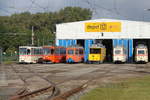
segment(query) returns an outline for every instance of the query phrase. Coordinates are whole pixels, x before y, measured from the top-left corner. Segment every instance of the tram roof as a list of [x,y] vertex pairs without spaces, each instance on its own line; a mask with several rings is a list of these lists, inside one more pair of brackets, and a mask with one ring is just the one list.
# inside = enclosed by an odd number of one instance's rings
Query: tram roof
[[66,47],[68,48],[83,48],[83,47],[78,45],[75,45],[71,46]]
[[93,45],[89,47],[91,48],[104,48],[106,47],[102,44],[91,44]]
[[137,48],[147,48],[147,46],[143,44],[140,44],[135,47]]

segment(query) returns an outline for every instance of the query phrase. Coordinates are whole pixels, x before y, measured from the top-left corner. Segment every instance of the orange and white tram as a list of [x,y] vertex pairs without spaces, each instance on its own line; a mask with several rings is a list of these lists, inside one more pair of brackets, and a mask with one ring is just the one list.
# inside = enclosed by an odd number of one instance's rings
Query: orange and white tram
[[136,46],[135,51],[135,62],[142,62],[147,63],[148,61],[148,47],[147,46],[143,44],[140,44]]
[[43,54],[43,50],[42,47],[27,46],[20,46],[19,49],[19,63],[37,63],[40,58],[42,58]]

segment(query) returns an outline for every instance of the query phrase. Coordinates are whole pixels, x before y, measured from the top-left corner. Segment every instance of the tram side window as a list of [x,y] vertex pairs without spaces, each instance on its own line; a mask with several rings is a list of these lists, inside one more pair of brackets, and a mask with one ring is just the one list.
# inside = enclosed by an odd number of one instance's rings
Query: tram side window
[[63,54],[63,50],[64,49],[60,48],[60,54]]
[[66,49],[64,47],[64,54],[66,54]]
[[43,54],[43,49],[40,49],[40,54]]
[[33,54],[36,55],[37,54],[37,50],[35,49],[32,50],[34,51]]
[[60,50],[60,54],[66,54],[66,52],[65,48],[61,48]]
[[44,48],[43,51],[44,55],[50,54],[50,49],[48,48]]
[[36,49],[32,49],[32,55],[35,55],[36,53]]
[[43,54],[43,51],[40,47],[39,52],[40,55]]
[[60,48],[56,48],[58,49],[55,49],[55,54],[60,54]]
[[43,49],[37,48],[34,49],[34,54],[37,55],[41,55],[43,53],[42,50]]
[[19,50],[19,54],[22,55],[26,55],[27,53],[27,49],[25,48],[20,48]]
[[79,54],[83,54],[83,50],[81,49],[79,49]]
[[100,54],[101,53],[101,49],[99,48],[100,49],[95,49],[91,48],[90,51],[91,54]]

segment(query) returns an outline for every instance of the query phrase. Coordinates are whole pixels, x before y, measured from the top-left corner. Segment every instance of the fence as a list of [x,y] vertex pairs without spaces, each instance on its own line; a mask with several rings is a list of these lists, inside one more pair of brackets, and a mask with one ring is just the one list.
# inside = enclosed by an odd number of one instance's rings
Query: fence
[[5,62],[17,62],[18,60],[18,54],[14,54],[10,55],[6,54],[3,54],[3,58],[2,61]]
[[2,51],[4,50],[1,48],[0,49],[0,64],[4,62],[14,62],[18,61],[18,53],[14,53],[8,54]]

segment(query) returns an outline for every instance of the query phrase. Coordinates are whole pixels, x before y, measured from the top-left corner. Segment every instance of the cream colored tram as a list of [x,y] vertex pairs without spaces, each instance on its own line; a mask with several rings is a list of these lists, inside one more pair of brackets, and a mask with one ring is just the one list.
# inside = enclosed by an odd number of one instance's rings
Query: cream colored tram
[[125,63],[127,60],[127,52],[125,48],[123,47],[125,46],[117,46],[113,48],[113,62],[116,63],[120,62],[121,63]]
[[20,46],[19,49],[19,63],[37,63],[39,58],[42,58],[43,54],[43,52],[42,47],[27,46]]
[[148,62],[148,50],[147,46],[143,44],[140,44],[136,46],[135,51],[135,62],[140,63],[140,62],[143,63],[141,62],[146,63]]

